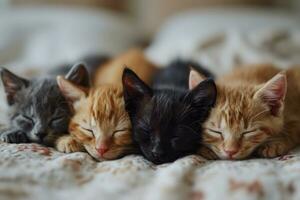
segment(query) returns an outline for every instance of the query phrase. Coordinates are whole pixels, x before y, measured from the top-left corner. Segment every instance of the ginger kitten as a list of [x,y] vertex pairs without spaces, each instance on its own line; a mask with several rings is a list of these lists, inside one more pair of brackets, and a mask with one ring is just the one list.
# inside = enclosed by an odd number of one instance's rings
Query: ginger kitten
[[58,150],[64,152],[72,152],[85,150],[96,159],[99,160],[115,159],[133,151],[131,136],[131,126],[129,118],[125,110],[122,88],[117,85],[106,84],[95,88],[83,88],[70,82],[62,77],[57,77],[58,84],[62,92],[71,104],[74,114],[69,125],[69,131],[70,135],[60,138],[57,144]]
[[123,94],[123,89],[121,83],[121,75],[126,64],[130,64],[132,69],[137,69],[144,79],[150,81],[155,70],[153,66],[145,57],[141,50],[135,49],[127,52],[119,56],[100,67],[96,74],[93,88],[83,88],[68,81],[61,77],[57,79],[60,89],[69,102],[73,110],[73,116],[70,123],[69,128],[70,135],[59,140],[57,144],[59,151],[66,152],[70,152],[86,150],[97,160],[115,159],[127,154],[135,151],[131,136],[131,125],[129,117],[125,109]]
[[[254,66],[256,67],[241,68],[221,78],[217,82],[218,95],[216,104],[204,126],[203,139],[203,146],[199,152],[205,157],[212,159],[244,159],[254,154],[261,157],[270,158],[283,155],[295,147],[300,141],[300,82],[300,68],[292,68],[284,72],[272,66]],[[190,75],[190,80],[200,81],[203,79],[196,74],[193,70]]]

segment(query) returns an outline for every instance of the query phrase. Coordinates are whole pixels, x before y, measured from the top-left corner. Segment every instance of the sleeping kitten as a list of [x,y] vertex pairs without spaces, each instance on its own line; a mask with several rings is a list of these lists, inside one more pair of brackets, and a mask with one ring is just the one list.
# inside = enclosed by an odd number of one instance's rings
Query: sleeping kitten
[[131,136],[131,126],[129,118],[125,110],[122,88],[120,85],[106,84],[90,89],[81,87],[72,83],[61,77],[57,77],[57,81],[61,91],[71,104],[74,112],[74,115],[70,121],[69,130],[71,135],[60,138],[57,143],[58,150],[64,152],[68,152],[82,151],[83,148],[96,159],[99,160],[115,159],[134,151]]
[[[146,158],[156,164],[171,162],[182,156],[195,153],[199,145],[201,137],[201,125],[209,115],[210,110],[214,105],[216,97],[216,89],[213,79],[208,79],[200,84],[191,91],[188,91],[188,72],[190,66],[183,61],[180,66],[176,65],[166,68],[162,73],[176,74],[175,71],[179,72],[176,79],[171,79],[159,74],[154,84],[156,88],[152,89],[137,76],[134,72],[129,69],[125,69],[123,76],[124,97],[126,104],[126,109],[129,114],[133,128],[133,138],[135,143],[137,143],[141,151]],[[182,73],[182,71],[187,71],[187,73]],[[179,79],[184,79],[187,81],[182,81]],[[159,82],[163,83],[160,86]],[[184,85],[177,85],[181,83]]]
[[[276,68],[271,66],[258,66],[256,67],[239,69],[217,81],[218,95],[216,105],[207,121],[204,125],[205,129],[203,133],[203,142],[206,147],[200,148],[200,153],[204,156],[213,159],[219,158],[224,159],[243,159],[255,154],[262,157],[271,158],[285,154],[300,142],[300,104],[298,100],[300,97],[300,68],[293,68],[283,72]],[[196,72],[191,72],[191,79],[197,76],[198,82],[201,81]]]
[[156,69],[152,63],[147,60],[142,50],[138,49],[132,49],[116,57],[105,64],[96,71],[94,87],[90,88],[83,88],[69,82],[60,77],[57,80],[61,91],[68,100],[73,110],[74,115],[70,123],[69,130],[71,135],[61,138],[57,144],[59,151],[66,152],[71,152],[85,150],[92,155],[95,159],[100,160],[115,159],[134,151],[136,151],[132,143],[131,130],[131,124],[127,113],[125,110],[121,77],[125,64],[130,65],[132,69],[136,69],[141,76],[146,80],[150,82]]
[[[53,146],[56,139],[62,135],[67,133],[68,124],[70,116],[70,111],[66,101],[59,89],[54,78],[43,78],[32,80],[27,80],[16,75],[6,69],[2,68],[0,73],[7,99],[7,102],[10,108],[9,119],[10,117],[10,125],[8,129],[1,131],[0,140],[10,143],[17,143],[34,142],[51,146]],[[73,67],[66,76],[66,78],[73,82],[86,86],[89,84],[87,70],[80,64]]]

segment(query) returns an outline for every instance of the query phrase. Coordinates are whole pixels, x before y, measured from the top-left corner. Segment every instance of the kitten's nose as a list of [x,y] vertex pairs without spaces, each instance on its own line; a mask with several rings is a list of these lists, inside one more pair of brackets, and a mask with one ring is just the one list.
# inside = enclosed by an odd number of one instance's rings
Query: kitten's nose
[[238,151],[238,149],[224,149],[225,153],[231,158],[232,158],[232,156],[236,154]]
[[46,133],[44,132],[38,132],[34,134],[39,138],[42,139],[46,136]]
[[151,152],[152,152],[153,157],[156,159],[158,159],[162,157],[164,153],[162,149],[158,147],[154,147]]
[[102,145],[98,148],[96,148],[97,152],[99,153],[102,158],[103,156],[109,149],[107,146],[103,145]]

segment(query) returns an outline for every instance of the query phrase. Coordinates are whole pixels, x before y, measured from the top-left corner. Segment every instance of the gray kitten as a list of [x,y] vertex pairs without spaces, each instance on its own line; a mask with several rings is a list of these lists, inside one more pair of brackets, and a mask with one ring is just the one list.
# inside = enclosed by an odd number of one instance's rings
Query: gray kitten
[[[0,139],[3,141],[10,143],[20,143],[33,142],[43,144],[49,146],[54,146],[56,139],[60,137],[68,132],[68,126],[71,115],[71,110],[66,100],[61,93],[54,77],[48,78],[42,78],[31,80],[27,80],[16,75],[6,69],[2,68],[0,74],[10,111],[9,113],[10,123],[9,128],[1,132]],[[81,63],[73,66],[65,77],[69,80],[85,87],[89,86],[89,77],[86,68]]]

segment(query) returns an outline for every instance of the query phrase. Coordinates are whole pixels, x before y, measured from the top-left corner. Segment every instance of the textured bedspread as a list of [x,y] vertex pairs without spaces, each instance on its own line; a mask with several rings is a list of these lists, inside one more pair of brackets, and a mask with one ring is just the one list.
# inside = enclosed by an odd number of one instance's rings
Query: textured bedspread
[[128,156],[119,160],[100,162],[95,162],[87,153],[62,154],[50,148],[46,148],[35,144],[0,144],[0,199],[58,199],[86,200],[93,199],[174,199],[192,199],[196,200],[209,199],[273,199],[300,199],[300,150],[285,156],[270,160],[226,161],[208,161],[198,156],[191,156],[180,159],[173,163],[156,166],[150,163],[139,156]]

